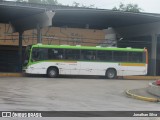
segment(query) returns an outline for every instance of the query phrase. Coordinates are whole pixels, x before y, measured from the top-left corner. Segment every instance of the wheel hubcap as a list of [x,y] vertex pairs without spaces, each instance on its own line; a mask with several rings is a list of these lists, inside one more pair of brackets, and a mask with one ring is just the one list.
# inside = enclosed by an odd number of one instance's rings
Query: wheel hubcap
[[114,77],[114,73],[110,73],[107,75],[111,78]]
[[53,76],[57,73],[53,70],[51,70],[50,73],[51,76]]

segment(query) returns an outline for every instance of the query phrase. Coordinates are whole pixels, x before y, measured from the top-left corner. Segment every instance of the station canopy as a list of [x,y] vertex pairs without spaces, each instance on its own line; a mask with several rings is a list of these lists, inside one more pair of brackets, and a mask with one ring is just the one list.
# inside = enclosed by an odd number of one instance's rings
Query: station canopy
[[144,13],[138,13],[124,12],[116,11],[101,9],[78,8],[74,7],[64,6],[59,6],[59,7],[52,5],[47,5],[37,4],[35,8],[35,4],[21,3],[11,2],[15,4],[13,5],[9,4],[9,5],[5,3],[12,3],[10,2],[0,2],[0,23],[10,23],[13,27],[15,32],[36,28],[38,22],[40,25],[40,27],[47,26],[63,27],[80,28],[101,29],[105,29],[109,27],[113,27],[113,28],[129,26],[141,24],[151,23],[160,21],[160,14]]
[[8,23],[12,25],[14,31],[12,32],[18,32],[27,30],[36,28],[38,23],[40,27],[47,26],[53,25],[52,24],[52,17],[54,16],[54,12],[49,11],[45,11],[47,10],[43,8],[35,8],[31,7],[17,6],[6,5],[0,4],[0,23]]
[[55,11],[56,13],[53,20],[53,26],[61,26],[76,27],[83,28],[88,27],[92,29],[105,29],[109,27],[113,27],[113,28],[129,26],[141,24],[151,23],[160,21],[160,16],[159,14],[145,13],[138,13],[126,12],[107,10],[94,9],[80,10],[76,10],[71,9],[73,10],[57,10]]

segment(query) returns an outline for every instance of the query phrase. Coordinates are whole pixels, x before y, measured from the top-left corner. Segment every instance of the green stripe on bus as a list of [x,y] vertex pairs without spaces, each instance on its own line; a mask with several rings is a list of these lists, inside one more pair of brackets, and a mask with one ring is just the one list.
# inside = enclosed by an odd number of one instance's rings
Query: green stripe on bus
[[101,50],[116,51],[130,51],[139,52],[143,52],[144,50],[145,49],[131,48],[124,48],[110,47],[99,47],[85,46],[77,46],[63,45],[45,45],[41,44],[43,45],[36,44],[38,45],[34,45],[31,47],[44,48],[55,48],[59,49],[57,48],[64,49],[73,49],[88,50]]

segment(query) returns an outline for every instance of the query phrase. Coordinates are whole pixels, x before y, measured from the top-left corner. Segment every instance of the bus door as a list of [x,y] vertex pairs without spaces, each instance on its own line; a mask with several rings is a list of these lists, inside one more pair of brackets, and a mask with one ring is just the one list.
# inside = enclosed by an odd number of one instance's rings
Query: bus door
[[71,73],[68,74],[74,75],[78,75],[80,70],[80,66],[81,68],[80,63],[80,62],[77,61],[80,59],[80,50],[75,50],[77,49],[73,50],[75,49],[66,49],[65,52],[65,64],[64,69],[65,69]]
[[97,69],[100,67],[95,64],[96,60],[96,51],[94,50],[81,50],[81,67],[80,74],[83,75],[93,75],[97,74]]
[[116,65],[115,69],[116,67],[118,74],[124,76],[126,73],[127,75],[128,69],[128,64],[129,66],[128,61],[128,52],[126,51],[127,52],[119,51],[114,51],[113,54],[113,62],[117,63],[114,65]]
[[51,60],[53,60],[53,67],[54,65],[58,67],[60,74],[70,74],[69,64],[68,63],[65,57],[64,53],[64,49],[50,48],[52,49],[49,49],[48,53],[50,61]]

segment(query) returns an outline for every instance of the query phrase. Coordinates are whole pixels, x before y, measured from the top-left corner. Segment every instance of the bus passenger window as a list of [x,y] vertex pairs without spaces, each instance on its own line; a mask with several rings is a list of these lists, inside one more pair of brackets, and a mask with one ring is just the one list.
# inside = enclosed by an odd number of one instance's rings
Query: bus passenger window
[[135,63],[143,62],[143,53],[139,52],[129,52],[129,62],[137,62]]
[[81,50],[81,59],[84,60],[95,60],[96,58],[96,51],[94,50]]
[[80,50],[68,49],[66,49],[65,52],[65,59],[74,60],[79,60],[80,58]]
[[127,62],[127,52],[123,51],[124,52],[118,51],[114,51],[113,54],[113,60],[116,62]]
[[49,59],[54,59],[52,60],[57,59],[63,59],[64,58],[63,55],[63,49],[49,49],[48,52]]
[[48,56],[48,49],[36,48],[35,47],[32,51],[32,60],[34,61],[47,60],[48,58],[47,54]]
[[97,58],[95,58],[99,61],[112,61],[112,51],[97,51]]

